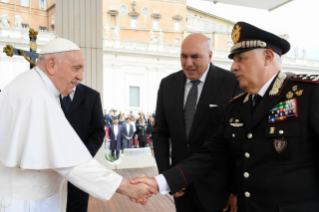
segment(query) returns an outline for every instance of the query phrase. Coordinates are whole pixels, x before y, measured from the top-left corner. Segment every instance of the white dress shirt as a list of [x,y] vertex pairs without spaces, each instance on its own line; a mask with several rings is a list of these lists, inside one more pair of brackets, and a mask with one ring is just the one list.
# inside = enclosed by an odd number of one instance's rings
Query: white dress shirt
[[[204,85],[207,75],[208,71],[210,67],[210,64],[208,64],[208,68],[207,69],[200,79],[199,78],[200,82],[197,87],[198,91],[197,99],[196,106],[198,102]],[[187,97],[189,92],[192,87],[192,84],[190,79],[189,81],[188,77],[185,84],[184,97],[184,107],[185,109],[186,100],[187,102]]]
[[[71,94],[69,94],[71,101],[73,101],[76,89],[76,85],[73,89]],[[61,95],[62,101],[64,97],[61,93]]]
[[[166,179],[165,179],[164,175],[160,174],[160,175],[155,176],[155,178],[158,184],[159,189],[159,193],[163,195],[164,195],[171,191],[170,190],[169,186]],[[262,98],[273,80],[277,75],[276,73],[271,79],[269,79],[259,91],[258,93]],[[200,89],[198,86],[198,91],[199,93],[198,98],[199,100],[200,93],[201,91],[206,78],[207,72],[208,71],[206,71],[201,78],[201,82],[199,85],[203,84],[202,85]],[[185,88],[185,96],[187,96],[186,93],[188,94],[190,88],[188,88],[188,92],[186,87],[190,81],[190,80],[187,79],[187,82]],[[184,106],[185,108],[186,97],[184,100]],[[204,77],[204,79],[202,82],[202,78]],[[252,95],[253,99],[255,95]]]
[[114,131],[115,140],[117,140],[118,132],[118,125],[114,125],[113,127]]
[[127,134],[128,133],[129,134],[130,130],[129,132],[130,128],[130,123],[126,123]]

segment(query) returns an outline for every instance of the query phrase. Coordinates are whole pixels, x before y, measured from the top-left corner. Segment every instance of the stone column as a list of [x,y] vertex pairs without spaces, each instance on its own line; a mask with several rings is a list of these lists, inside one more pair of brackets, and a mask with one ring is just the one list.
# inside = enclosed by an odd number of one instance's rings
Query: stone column
[[56,34],[61,38],[65,38],[70,40],[77,44],[81,48],[85,61],[85,67],[83,84],[91,87],[101,93],[101,98],[103,98],[103,49],[102,6],[102,0],[56,0]]
[[[84,79],[82,83],[100,92],[102,101],[103,103],[103,42],[102,35],[103,31],[102,24],[102,0],[56,0],[56,33],[59,37],[68,39],[74,42],[81,48],[85,61]],[[114,169],[116,168],[114,164],[108,162],[105,158],[104,142],[94,158],[109,169]]]

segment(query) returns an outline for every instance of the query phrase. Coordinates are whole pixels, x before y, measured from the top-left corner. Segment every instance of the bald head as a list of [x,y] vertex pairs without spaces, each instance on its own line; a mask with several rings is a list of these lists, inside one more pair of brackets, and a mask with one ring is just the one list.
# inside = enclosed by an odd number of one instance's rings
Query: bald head
[[206,71],[211,60],[212,56],[212,52],[210,49],[210,45],[209,41],[207,37],[203,35],[198,33],[195,33],[190,35],[185,38],[182,44],[181,51],[181,63],[183,70],[184,73],[189,80],[194,81],[199,80]]

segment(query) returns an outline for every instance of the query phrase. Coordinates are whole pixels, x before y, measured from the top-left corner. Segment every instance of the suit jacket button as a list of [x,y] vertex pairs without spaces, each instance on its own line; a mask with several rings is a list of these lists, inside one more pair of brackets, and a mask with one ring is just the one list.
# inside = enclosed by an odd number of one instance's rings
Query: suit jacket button
[[254,136],[250,133],[247,135],[248,139],[250,139]]
[[232,137],[235,138],[237,136],[234,134],[232,134]]
[[244,175],[245,178],[248,178],[249,177],[249,173],[247,172],[245,172]]
[[280,135],[284,134],[284,131],[283,130],[279,130],[279,134],[282,134]]
[[245,156],[246,158],[250,158],[250,154],[247,152],[246,151]]
[[249,192],[245,192],[245,195],[248,199],[250,197],[250,193]]

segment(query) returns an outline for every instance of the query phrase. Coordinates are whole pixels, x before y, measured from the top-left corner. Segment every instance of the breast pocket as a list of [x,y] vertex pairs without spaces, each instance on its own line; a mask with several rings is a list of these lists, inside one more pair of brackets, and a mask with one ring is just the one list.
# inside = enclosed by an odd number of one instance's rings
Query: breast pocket
[[290,121],[292,122],[282,122],[268,125],[266,129],[266,135],[265,152],[267,159],[267,163],[283,164],[296,162],[300,162],[300,123]]
[[228,144],[232,152],[233,156],[237,157],[238,158],[242,157],[244,153],[243,152],[243,148],[242,143],[245,139],[247,136],[246,127],[245,129],[244,124],[242,127],[238,127],[228,126],[225,128],[224,137],[228,142]]

